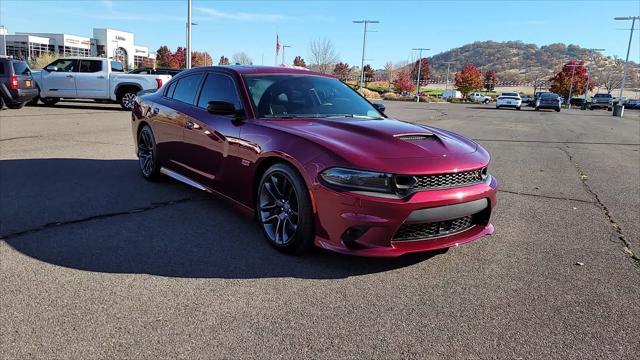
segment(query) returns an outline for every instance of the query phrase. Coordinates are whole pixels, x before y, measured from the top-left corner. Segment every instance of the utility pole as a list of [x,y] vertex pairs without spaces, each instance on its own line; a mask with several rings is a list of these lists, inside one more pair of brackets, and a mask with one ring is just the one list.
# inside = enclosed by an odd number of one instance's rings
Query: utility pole
[[601,49],[591,48],[592,49],[588,49],[589,53],[589,57],[588,74],[587,83],[585,87],[584,100],[583,105],[582,103],[581,109],[584,110],[586,109],[587,100],[586,100],[588,95],[589,89],[589,84],[591,81],[591,63],[593,60],[593,55],[595,51],[601,51],[599,52],[605,51],[605,49]]
[[417,51],[415,50],[419,51],[418,62],[417,80],[415,81],[417,82],[416,87],[416,102],[419,102],[420,78],[421,75],[422,53],[423,50],[427,51],[431,49],[425,48],[413,48],[412,50]]
[[289,48],[293,46],[288,45],[284,45],[283,43],[282,48],[282,63],[284,66],[285,62],[285,54],[286,48]]
[[623,95],[624,87],[626,79],[628,65],[630,49],[634,30],[635,21],[640,20],[640,16],[630,16],[626,17],[615,17],[614,20],[632,20],[632,22],[627,51],[623,73],[623,78],[621,84],[619,97],[618,104],[615,105],[613,111],[613,116],[622,117],[624,110],[623,99]]
[[445,90],[444,94],[447,94],[449,82],[449,76],[450,64],[455,63],[450,61],[449,62],[445,62],[443,63],[447,64],[447,74],[446,79]]
[[364,88],[364,66],[365,56],[368,24],[380,23],[380,21],[374,20],[368,20],[364,19],[366,20],[354,20],[351,22],[358,24],[362,23],[364,26],[363,44],[362,55],[361,63],[360,88]]

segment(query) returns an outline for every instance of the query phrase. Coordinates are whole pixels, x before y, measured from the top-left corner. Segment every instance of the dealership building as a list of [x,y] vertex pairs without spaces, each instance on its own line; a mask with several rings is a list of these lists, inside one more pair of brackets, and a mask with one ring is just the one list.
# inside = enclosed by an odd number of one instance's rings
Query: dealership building
[[[60,56],[80,56],[84,57],[95,56],[105,57],[121,61],[129,69],[152,63],[155,59],[155,53],[150,54],[147,47],[136,45],[133,33],[107,28],[93,28],[93,37],[85,37],[67,34],[55,33],[17,32],[11,35],[5,33],[0,35],[0,55],[12,55],[19,58],[28,59],[37,57],[44,53],[50,52]],[[6,54],[2,53],[6,50]]]

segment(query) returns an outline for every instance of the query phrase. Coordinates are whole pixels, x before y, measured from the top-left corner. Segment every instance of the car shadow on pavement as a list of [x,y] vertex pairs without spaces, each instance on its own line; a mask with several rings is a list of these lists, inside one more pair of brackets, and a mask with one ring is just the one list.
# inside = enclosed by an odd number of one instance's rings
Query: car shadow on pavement
[[2,228],[3,240],[14,250],[40,261],[69,268],[95,272],[141,274],[186,278],[215,278],[240,279],[286,277],[312,279],[336,279],[388,271],[417,264],[447,251],[409,255],[394,259],[371,259],[336,254],[317,249],[304,256],[288,256],[280,253],[267,244],[257,224],[224,201],[170,180],[151,184],[140,177],[136,160],[32,159],[0,161],[0,173],[11,175],[0,178]]
[[62,100],[61,101],[51,106],[47,106],[43,104],[33,105],[28,105],[29,107],[56,108],[66,109],[89,110],[97,110],[118,111],[122,112],[124,111],[121,106],[117,104],[105,103],[101,103],[90,101],[63,100]]

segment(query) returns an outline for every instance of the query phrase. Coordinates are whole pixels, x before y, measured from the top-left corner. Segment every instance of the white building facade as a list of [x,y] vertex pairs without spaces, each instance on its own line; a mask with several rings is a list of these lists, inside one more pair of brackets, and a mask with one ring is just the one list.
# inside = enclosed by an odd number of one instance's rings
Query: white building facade
[[135,45],[133,33],[107,28],[94,28],[92,38],[60,33],[42,33],[18,32],[14,35],[3,34],[0,38],[0,52],[4,51],[6,45],[6,55],[12,55],[26,60],[39,56],[43,53],[50,52],[60,56],[100,56],[120,61],[129,69],[142,66],[152,66],[156,54],[150,54],[147,47]]

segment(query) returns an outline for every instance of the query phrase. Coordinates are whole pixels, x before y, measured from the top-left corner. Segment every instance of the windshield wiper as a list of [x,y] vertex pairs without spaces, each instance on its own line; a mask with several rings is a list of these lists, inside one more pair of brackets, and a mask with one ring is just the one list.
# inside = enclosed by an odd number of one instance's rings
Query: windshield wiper
[[365,115],[351,114],[331,114],[324,117],[329,118],[348,118],[367,119],[384,119],[381,117],[374,117]]

